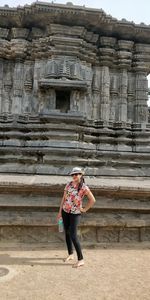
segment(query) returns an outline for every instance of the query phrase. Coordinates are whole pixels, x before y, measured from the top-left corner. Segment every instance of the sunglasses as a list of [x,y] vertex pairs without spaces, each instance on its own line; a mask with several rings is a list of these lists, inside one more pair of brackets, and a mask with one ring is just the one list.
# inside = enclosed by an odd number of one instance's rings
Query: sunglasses
[[81,175],[81,173],[76,173],[71,175],[72,177],[75,176]]

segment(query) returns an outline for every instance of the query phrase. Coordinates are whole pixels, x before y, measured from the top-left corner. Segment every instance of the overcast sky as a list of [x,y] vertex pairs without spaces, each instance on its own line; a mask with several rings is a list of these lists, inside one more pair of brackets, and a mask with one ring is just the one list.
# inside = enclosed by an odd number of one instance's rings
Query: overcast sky
[[[120,19],[124,18],[130,21],[134,21],[135,23],[139,23],[143,22],[147,24],[150,24],[150,0],[87,0],[89,1],[83,0],[75,0],[71,1],[67,0],[63,1],[64,0],[53,0],[54,3],[59,3],[64,4],[67,2],[71,2],[77,5],[84,5],[88,7],[98,8],[102,8],[107,14],[111,14],[112,16],[117,18]],[[20,5],[22,6],[26,4],[30,4],[37,1],[31,0],[0,0],[0,6],[4,6],[6,4],[10,6],[10,7],[14,7]],[[45,1],[50,3],[53,1],[49,0],[51,1]]]

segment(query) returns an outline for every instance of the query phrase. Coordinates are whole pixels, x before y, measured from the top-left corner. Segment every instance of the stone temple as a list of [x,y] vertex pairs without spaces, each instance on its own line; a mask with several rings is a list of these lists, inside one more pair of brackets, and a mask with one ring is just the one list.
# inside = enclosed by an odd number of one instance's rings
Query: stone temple
[[29,6],[10,8],[6,5],[0,8],[0,141],[0,173],[54,174],[67,174],[72,167],[78,165],[84,168],[88,175],[150,176],[150,127],[147,101],[148,97],[148,85],[147,76],[150,72],[150,27],[143,24],[137,25],[124,19],[119,21],[106,14],[103,10],[92,9],[81,6],[75,6],[69,2],[65,5],[50,3],[37,2]]
[[87,182],[96,197],[96,204],[82,220],[80,228],[81,237],[85,240],[100,242],[150,241],[150,187],[149,183],[150,173],[150,112],[147,104],[149,91],[147,78],[150,72],[150,27],[142,23],[137,25],[124,19],[120,21],[108,15],[102,10],[87,8],[83,6],[76,6],[69,2],[65,5],[53,3],[36,2],[31,5],[16,8],[0,7],[0,243],[5,241],[34,242],[60,241],[56,221],[56,215],[68,175],[73,166],[78,166],[84,168]]

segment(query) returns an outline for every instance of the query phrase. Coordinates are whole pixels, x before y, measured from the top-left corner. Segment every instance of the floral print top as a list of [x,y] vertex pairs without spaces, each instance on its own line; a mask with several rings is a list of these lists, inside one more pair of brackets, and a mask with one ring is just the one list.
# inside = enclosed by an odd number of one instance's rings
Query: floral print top
[[68,213],[77,214],[81,214],[80,209],[82,206],[82,200],[85,195],[86,195],[89,190],[88,186],[84,183],[83,184],[81,188],[78,193],[78,186],[74,186],[73,183],[74,182],[71,182],[67,184],[65,188],[66,196],[66,198],[63,204],[63,210]]

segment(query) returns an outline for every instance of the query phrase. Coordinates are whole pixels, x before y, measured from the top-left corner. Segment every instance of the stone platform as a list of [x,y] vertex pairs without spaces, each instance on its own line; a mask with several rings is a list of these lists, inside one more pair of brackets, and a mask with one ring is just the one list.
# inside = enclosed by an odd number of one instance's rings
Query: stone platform
[[[13,242],[21,243],[27,242],[60,243],[64,242],[64,235],[59,233],[56,222],[56,217],[63,192],[64,186],[71,178],[67,176],[21,175],[0,174],[0,243],[7,242]],[[117,243],[122,242],[136,242],[149,241],[150,237],[150,178],[120,178],[85,176],[86,182],[89,186],[97,199],[95,206],[87,213],[82,215],[82,220],[79,229],[80,239],[88,243],[94,243],[113,242]]]
[[87,175],[92,176],[137,177],[150,177],[150,124],[146,124],[144,130],[141,124],[125,124],[122,122],[89,122],[81,118],[70,117],[64,114],[64,116],[31,117],[15,116],[0,117],[0,173],[28,174],[55,175],[67,175],[73,167],[78,166],[84,168]]

